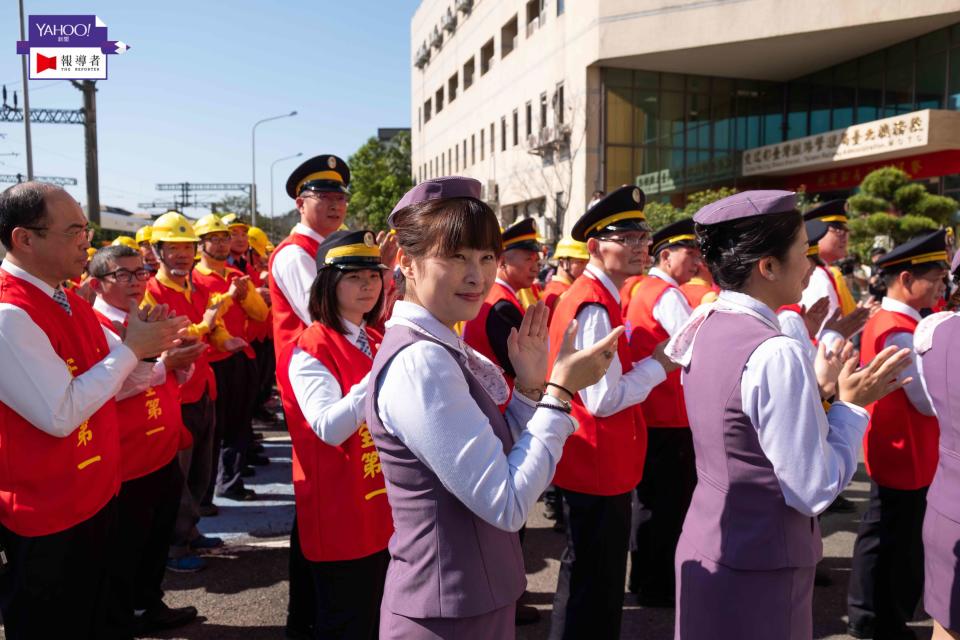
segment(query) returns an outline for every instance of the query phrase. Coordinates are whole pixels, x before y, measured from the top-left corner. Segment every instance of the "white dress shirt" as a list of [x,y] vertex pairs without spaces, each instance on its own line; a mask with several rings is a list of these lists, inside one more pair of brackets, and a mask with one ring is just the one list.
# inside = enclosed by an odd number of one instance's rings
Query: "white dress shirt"
[[[777,314],[782,333],[798,341],[803,347],[811,363],[816,361],[818,346],[814,345],[810,338],[806,323],[801,315],[792,309],[784,309]],[[818,342],[825,342],[829,350],[838,341],[842,341],[843,337],[835,331],[826,329],[821,329]]]
[[[141,361],[135,370],[128,378],[123,387],[117,396],[117,400],[122,400],[150,387],[161,385],[165,382],[167,373],[165,364],[160,360],[153,363]],[[116,308],[105,301],[102,296],[97,295],[92,306],[111,321],[124,326],[127,321],[128,311]],[[190,370],[182,371],[176,371],[178,382],[182,385],[190,376]],[[134,393],[129,393],[132,387],[131,383],[136,382],[138,387],[145,378],[145,387]]]
[[[912,381],[906,384],[903,388],[909,400],[915,409],[923,415],[934,416],[935,411],[924,388],[922,377],[918,368],[919,359],[915,352],[911,354],[912,362],[902,373],[901,378],[912,377]],[[889,297],[884,297],[881,303],[881,308],[887,311],[896,312],[915,319],[919,323],[923,317],[915,309],[904,303]],[[899,331],[888,334],[884,344],[884,348],[892,346],[914,350],[914,337],[912,333]]]
[[[597,383],[580,391],[580,396],[586,409],[595,417],[606,417],[645,400],[651,390],[666,379],[666,371],[652,356],[635,363],[631,371],[624,375],[619,359],[615,356],[605,374]],[[597,343],[612,331],[611,319],[602,305],[586,305],[576,315],[578,323],[574,346],[579,350]],[[619,292],[610,279],[602,270],[588,264],[584,274],[601,282],[619,304],[620,300]]]
[[[825,510],[848,484],[857,468],[859,449],[869,418],[868,413],[859,406],[835,401],[828,413],[824,413],[812,362],[798,340],[783,334],[767,339],[749,357],[741,378],[741,398],[743,410],[757,431],[761,449],[771,463],[787,505],[808,516],[814,516]],[[738,307],[747,315],[760,319],[774,329],[781,330],[775,313],[763,303],[745,294],[722,291],[719,300],[724,312],[735,312]]]
[[653,267],[648,272],[648,276],[656,277],[674,286],[664,292],[654,306],[652,313],[654,318],[671,337],[688,321],[692,310],[686,298],[679,288],[679,282],[657,267]]
[[[0,363],[0,401],[37,428],[55,437],[65,438],[119,392],[125,381],[139,364],[136,355],[110,330],[103,328],[110,351],[101,361],[79,376],[73,377],[66,364],[56,352],[46,335],[23,309],[8,303],[0,303]],[[55,289],[5,259],[0,266],[5,272],[30,283],[52,298]]]
[[[520,393],[514,393],[506,409],[505,417],[515,438],[515,445],[504,455],[502,441],[496,436],[486,416],[472,398],[462,368],[446,348],[431,341],[419,341],[400,351],[381,373],[377,383],[379,416],[386,430],[402,441],[438,478],[445,488],[481,519],[502,530],[517,531],[522,527],[532,506],[552,479],[566,439],[576,429],[576,422],[567,414],[554,409],[538,408]],[[397,301],[387,328],[401,325],[430,336],[455,350],[467,353],[468,348],[452,330],[441,323],[424,308],[411,302]],[[544,402],[552,402],[551,396],[544,396]]]
[[[315,434],[325,443],[332,446],[339,446],[355,432],[364,421],[364,404],[368,375],[350,388],[345,396],[336,378],[321,362],[299,347],[294,347],[288,370],[289,379],[296,400],[308,424]],[[345,337],[354,345],[358,345],[360,327],[342,318],[341,322],[348,332]]]
[[[274,256],[271,274],[272,278],[294,311],[305,325],[309,326],[312,322],[308,308],[310,289],[317,275],[316,261],[305,251],[297,245],[287,245]],[[293,233],[310,237],[319,243],[323,243],[324,237],[302,223],[297,223],[293,229]]]
[[829,308],[824,323],[840,306],[840,301],[833,283],[832,277],[826,267],[816,266],[813,271],[808,285],[803,292],[800,304],[809,309],[818,301],[823,297],[827,297],[829,301]]

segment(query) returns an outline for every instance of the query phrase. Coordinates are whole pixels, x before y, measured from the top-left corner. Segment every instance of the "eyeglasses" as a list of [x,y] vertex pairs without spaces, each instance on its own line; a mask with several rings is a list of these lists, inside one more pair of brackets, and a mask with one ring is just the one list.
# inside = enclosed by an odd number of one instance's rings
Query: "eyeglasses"
[[137,281],[143,282],[148,280],[152,274],[147,268],[142,268],[135,271],[120,268],[114,271],[102,275],[102,277],[112,276],[118,283],[127,284],[131,282],[135,277]]
[[845,236],[849,234],[849,228],[842,226],[834,226],[830,225],[827,230],[837,235]]
[[214,236],[210,235],[203,238],[203,240],[216,244],[228,244],[231,240],[231,236]]
[[612,242],[634,249],[641,248],[649,244],[650,240],[649,234],[638,235],[625,237],[609,236],[597,238],[601,241],[607,241]]
[[339,193],[315,192],[304,192],[300,197],[307,199],[315,199],[327,203],[339,204],[340,203],[345,203],[349,201],[349,197],[347,194]]
[[60,231],[54,230],[48,227],[34,227],[26,226],[20,228],[22,228],[38,232],[51,232],[72,240],[79,240],[83,238],[90,240],[93,235],[93,230],[89,225],[85,225],[79,228],[75,228],[65,231]]

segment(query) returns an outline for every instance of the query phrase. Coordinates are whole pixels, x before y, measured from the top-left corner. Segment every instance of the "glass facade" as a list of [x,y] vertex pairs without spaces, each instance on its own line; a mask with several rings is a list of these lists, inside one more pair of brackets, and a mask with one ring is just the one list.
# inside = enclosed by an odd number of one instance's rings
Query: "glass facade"
[[[960,109],[960,23],[785,83],[606,68],[602,72],[604,107],[603,134],[605,184],[608,191],[626,183],[638,183],[652,200],[672,200],[679,204],[691,192],[716,186],[736,186],[747,179],[740,177],[741,153],[745,149],[784,141],[921,109]],[[960,198],[960,180],[941,179],[934,189]],[[757,184],[757,178],[751,177],[748,184]]]

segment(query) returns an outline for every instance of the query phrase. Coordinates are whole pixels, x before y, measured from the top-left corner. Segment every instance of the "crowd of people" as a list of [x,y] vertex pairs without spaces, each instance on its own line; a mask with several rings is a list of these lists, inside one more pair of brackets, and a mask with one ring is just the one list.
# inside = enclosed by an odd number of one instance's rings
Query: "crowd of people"
[[276,384],[292,448],[296,514],[290,538],[287,638],[507,639],[539,613],[524,603],[523,527],[538,499],[566,537],[550,619],[551,639],[619,638],[626,589],[644,606],[674,608],[676,639],[807,640],[813,636],[812,599],[822,548],[818,519],[825,510],[852,511],[857,506],[842,497],[863,453],[872,485],[855,544],[847,604],[850,635],[859,638],[912,638],[908,624],[921,601],[935,622],[935,638],[960,638],[958,397],[948,356],[960,337],[960,322],[950,306],[960,265],[949,230],[932,231],[872,256],[875,269],[865,295],[855,296],[841,268],[847,253],[847,206],[841,199],[801,212],[792,191],[745,191],[706,205],[693,217],[652,230],[644,214],[645,193],[633,185],[597,194],[551,253],[531,218],[502,228],[474,179],[453,176],[420,182],[402,197],[383,231],[345,228],[351,171],[341,158],[321,154],[301,164],[285,183],[301,219],[279,245],[235,215],[208,214],[195,222],[172,210],[135,234],[94,250],[87,218],[69,194],[53,185],[28,181],[0,193],[0,336],[0,608],[7,638],[129,638],[188,624],[198,610],[163,603],[165,571],[200,571],[203,552],[224,543],[197,530],[199,518],[216,516],[213,498],[249,502],[261,498],[243,482],[268,462],[253,417],[274,419],[270,396]]

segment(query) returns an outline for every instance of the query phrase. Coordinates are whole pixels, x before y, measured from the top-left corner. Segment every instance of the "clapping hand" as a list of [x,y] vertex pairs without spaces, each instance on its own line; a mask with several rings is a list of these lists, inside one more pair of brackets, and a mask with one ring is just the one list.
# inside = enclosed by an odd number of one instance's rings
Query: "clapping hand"
[[912,363],[911,349],[891,346],[881,351],[867,366],[857,369],[857,358],[851,358],[845,362],[838,379],[838,396],[840,400],[861,406],[866,406],[878,400],[912,381],[911,377],[899,379],[900,374]]
[[519,329],[512,329],[507,339],[508,356],[516,374],[516,382],[521,388],[541,388],[545,380],[548,360],[548,325],[549,311],[541,300],[527,308]]

